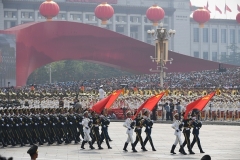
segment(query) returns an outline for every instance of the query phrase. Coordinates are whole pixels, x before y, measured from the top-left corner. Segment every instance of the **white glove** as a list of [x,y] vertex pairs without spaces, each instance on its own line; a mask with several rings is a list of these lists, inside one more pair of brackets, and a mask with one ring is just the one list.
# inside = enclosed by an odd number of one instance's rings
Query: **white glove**
[[55,123],[53,123],[53,126],[55,126]]
[[46,126],[45,122],[44,125],[45,126]]
[[13,121],[13,118],[11,118],[11,121]]
[[72,122],[69,123],[72,125]]
[[19,119],[22,121],[22,118]]
[[106,127],[104,124],[103,127]]
[[25,126],[28,126],[28,124],[25,124]]
[[59,120],[58,116],[57,118],[56,116],[57,120]]
[[39,117],[39,120],[41,120],[41,117]]
[[18,124],[15,125],[18,126]]
[[82,122],[79,122],[80,125],[82,125]]
[[67,120],[67,117],[64,118]]
[[195,128],[198,129],[198,127]]
[[37,126],[37,123],[34,124]]
[[32,118],[28,118],[31,120],[32,120]]
[[74,116],[74,119],[76,119],[76,116]]
[[63,121],[61,124],[64,125]]
[[50,120],[49,116],[47,119]]
[[149,125],[148,128],[149,129],[150,129]]

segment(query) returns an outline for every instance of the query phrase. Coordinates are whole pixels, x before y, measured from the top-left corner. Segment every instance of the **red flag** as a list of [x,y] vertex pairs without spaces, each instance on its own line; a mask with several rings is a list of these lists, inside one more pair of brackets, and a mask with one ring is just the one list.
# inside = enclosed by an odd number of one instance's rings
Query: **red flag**
[[240,6],[238,4],[237,6],[237,10],[240,12]]
[[187,119],[189,112],[194,109],[198,109],[198,110],[202,111],[203,109],[210,100],[215,94],[217,92],[214,92],[210,93],[210,94],[200,98],[197,100],[191,103],[186,106],[186,110],[184,115],[184,119]]
[[158,94],[152,98],[148,100],[148,101],[144,106],[143,108],[147,109],[151,111],[153,110],[153,109],[162,97],[164,96],[165,92],[161,92],[163,93]]
[[225,3],[225,13],[226,15],[226,11],[232,12],[232,11]]
[[215,5],[215,10],[219,12],[221,15],[222,13],[222,11],[216,6]]
[[95,104],[92,106],[91,110],[92,110],[99,114],[101,113],[105,106],[107,104],[111,97],[111,95],[109,95],[109,96],[99,101]]
[[111,96],[109,100],[105,106],[106,109],[109,109],[114,102],[122,92],[122,89],[115,91],[111,94]]
[[135,114],[132,119],[136,119],[135,118],[142,109],[145,108],[151,110],[154,108],[154,107],[163,96],[165,93],[166,92],[163,92],[161,93],[151,97],[148,99],[140,106]]
[[210,14],[211,12],[209,9],[209,5],[207,0],[207,4],[208,5],[204,6],[204,10],[205,8]]

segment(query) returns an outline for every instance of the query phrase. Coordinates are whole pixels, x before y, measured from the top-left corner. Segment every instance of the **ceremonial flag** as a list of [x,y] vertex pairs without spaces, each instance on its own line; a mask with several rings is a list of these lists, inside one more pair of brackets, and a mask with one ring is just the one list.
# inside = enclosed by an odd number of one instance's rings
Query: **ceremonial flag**
[[123,89],[119,89],[121,90],[114,91],[110,96],[111,96],[106,105],[105,106],[106,109],[109,109],[114,102],[122,92]]
[[100,114],[110,99],[111,97],[111,95],[109,95],[109,96],[99,101],[95,104],[92,106],[91,110],[95,111],[96,113]]
[[216,6],[215,5],[215,10],[219,12],[221,15],[222,13],[222,11]]
[[151,110],[154,108],[154,107],[163,96],[165,93],[166,92],[163,92],[161,93],[151,97],[148,99],[140,106],[135,114],[132,119],[136,119],[135,118],[142,109],[145,108]]
[[197,100],[191,103],[186,106],[186,110],[184,115],[184,119],[187,119],[189,112],[193,110],[193,109],[197,109],[201,111],[203,110],[203,109],[210,100],[215,94],[217,92],[214,92],[210,93],[210,94],[200,98]]
[[162,97],[164,96],[165,92],[163,92],[161,93],[156,95],[152,98],[148,100],[148,101],[144,106],[143,108],[147,109],[151,111],[153,110],[153,109]]
[[225,13],[226,15],[226,11],[232,12],[232,11],[225,3]]
[[240,7],[237,3],[237,9],[240,13]]

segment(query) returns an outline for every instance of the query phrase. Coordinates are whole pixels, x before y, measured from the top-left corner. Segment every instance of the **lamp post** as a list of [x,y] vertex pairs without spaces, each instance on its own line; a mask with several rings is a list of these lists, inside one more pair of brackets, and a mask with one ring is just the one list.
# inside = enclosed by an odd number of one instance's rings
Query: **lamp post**
[[9,89],[10,85],[10,82],[8,82],[8,102],[7,106],[9,106],[10,97],[9,93],[10,95],[9,91],[10,93],[10,87]]
[[160,27],[156,29],[156,32],[154,29],[150,30],[147,31],[148,34],[155,38],[155,57],[150,56],[150,58],[152,61],[157,63],[157,70],[154,70],[150,69],[151,72],[160,72],[160,86],[163,87],[164,69],[167,69],[167,67],[165,67],[166,63],[168,62],[172,63],[173,59],[171,58],[169,61],[168,56],[168,38],[172,37],[175,35],[176,31],[171,29],[168,32],[166,28],[163,28],[163,23],[160,23]]

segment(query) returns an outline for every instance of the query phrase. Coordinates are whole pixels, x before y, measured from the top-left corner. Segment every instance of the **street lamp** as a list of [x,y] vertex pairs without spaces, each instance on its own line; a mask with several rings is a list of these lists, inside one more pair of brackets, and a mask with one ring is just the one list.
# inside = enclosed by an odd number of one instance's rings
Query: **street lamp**
[[9,89],[10,85],[10,82],[8,82],[8,102],[7,107],[9,107],[10,97],[10,87]]
[[163,23],[160,23],[159,28],[156,29],[156,32],[154,29],[150,30],[147,31],[148,34],[155,38],[155,57],[150,56],[150,58],[152,61],[157,63],[157,70],[154,70],[150,69],[151,72],[160,72],[160,86],[163,87],[163,76],[164,78],[163,71],[164,69],[168,69],[165,66],[167,62],[170,62],[170,64],[172,63],[173,59],[168,59],[168,38],[172,37],[175,35],[176,31],[171,29],[170,28],[168,32],[166,28],[163,28]]

